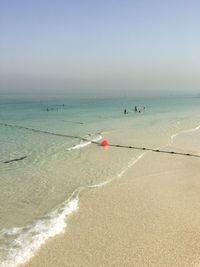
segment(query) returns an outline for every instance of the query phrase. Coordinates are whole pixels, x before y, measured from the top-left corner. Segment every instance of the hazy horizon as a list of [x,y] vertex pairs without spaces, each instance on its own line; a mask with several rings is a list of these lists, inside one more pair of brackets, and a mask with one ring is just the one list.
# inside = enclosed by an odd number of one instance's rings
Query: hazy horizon
[[94,1],[90,0],[82,1],[68,1],[60,0],[56,1],[22,0],[17,1],[7,0],[1,0],[0,5],[0,95],[8,96],[21,95],[31,96],[46,95],[64,95],[72,97],[111,97],[142,96],[199,95],[200,91],[200,37],[198,33],[200,26],[200,3],[196,1],[169,1],[165,2],[155,1],[116,1],[112,0]]

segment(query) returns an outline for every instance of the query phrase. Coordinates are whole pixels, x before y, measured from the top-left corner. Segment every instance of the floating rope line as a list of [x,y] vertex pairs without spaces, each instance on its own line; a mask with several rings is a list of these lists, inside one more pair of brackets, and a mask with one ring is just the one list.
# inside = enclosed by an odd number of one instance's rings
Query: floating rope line
[[[148,151],[159,153],[171,154],[176,155],[187,156],[200,158],[200,155],[198,155],[190,153],[184,153],[180,152],[163,150],[157,149],[148,148],[144,147],[130,146],[114,144],[108,144],[108,146],[113,147],[122,148],[139,150]],[[55,136],[70,138],[76,139],[80,139],[84,141],[90,141],[92,144],[101,145],[101,143],[94,141],[86,139],[88,138],[79,137],[81,136],[68,135],[50,132],[32,128],[16,125],[7,124],[3,123],[0,123],[0,125],[7,127],[11,127],[23,129],[30,131],[47,134]],[[21,160],[27,157],[23,157],[18,160]],[[11,160],[10,162],[14,161],[17,161],[15,160]],[[7,162],[3,162],[5,163],[9,163],[9,162],[8,160]]]
[[[132,149],[147,151],[155,152],[160,153],[172,154],[177,155],[188,156],[192,157],[196,157],[200,158],[200,155],[193,154],[189,153],[185,153],[173,151],[169,151],[165,150],[155,149],[143,147],[129,146],[124,145],[108,144],[108,146],[113,147],[123,148]],[[95,142],[91,142],[94,143],[98,144],[100,143]]]
[[76,124],[81,124],[81,125],[85,123],[77,121],[72,121],[62,120],[62,122],[64,122]]
[[27,156],[23,156],[23,157],[13,159],[2,162],[6,164],[9,163],[19,161],[23,160],[23,159],[27,158]]
[[[18,125],[13,125],[4,123],[0,123],[1,126],[16,128],[23,129],[34,132],[39,133],[40,133],[56,136],[68,138],[79,139],[80,141],[80,139],[84,141],[91,141],[86,138],[80,137],[81,136],[76,136],[61,134],[50,132],[49,131],[45,131],[37,129],[26,127]],[[25,160],[23,159],[27,158],[27,156],[23,156],[23,157],[13,159],[4,161],[1,163],[5,163],[6,164],[18,161]]]
[[88,139],[78,136],[70,135],[55,133],[47,131],[45,131],[37,129],[26,127],[18,125],[13,125],[4,123],[0,123],[0,125],[7,127],[11,127],[15,128],[24,129],[30,131],[41,133],[47,134],[55,136],[70,138],[77,139],[81,139],[85,141],[89,141]]

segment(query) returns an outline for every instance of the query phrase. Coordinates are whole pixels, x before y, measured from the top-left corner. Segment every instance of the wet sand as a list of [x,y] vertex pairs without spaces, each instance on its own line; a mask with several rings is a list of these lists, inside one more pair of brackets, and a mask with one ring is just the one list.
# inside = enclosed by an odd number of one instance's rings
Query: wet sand
[[25,266],[29,267],[44,266],[54,267],[75,266],[85,267],[96,266],[157,266],[162,267],[183,266],[200,266],[200,159],[173,155],[148,153],[141,159],[120,178],[103,187],[85,190],[80,197],[79,210],[68,219],[66,232],[49,240]]

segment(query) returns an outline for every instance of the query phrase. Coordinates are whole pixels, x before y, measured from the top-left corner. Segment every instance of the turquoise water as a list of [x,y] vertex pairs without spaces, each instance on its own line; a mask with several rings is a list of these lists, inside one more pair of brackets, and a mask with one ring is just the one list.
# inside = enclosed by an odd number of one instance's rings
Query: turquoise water
[[[142,152],[109,147],[105,149],[90,143],[91,140],[100,141],[102,137],[107,139],[109,143],[142,146],[157,148],[169,144],[171,136],[187,129],[197,127],[200,123],[200,98],[134,99],[91,99],[73,100],[64,98],[60,100],[32,101],[0,100],[0,145],[1,149],[0,160],[0,266],[16,266],[25,261],[50,237],[63,231],[65,227],[65,217],[78,207],[78,193],[89,186],[96,186],[121,175]],[[2,124],[22,126],[60,134],[75,136],[81,138],[70,138],[29,131],[28,129],[6,126]],[[141,109],[141,113],[136,113],[132,110],[136,104]],[[27,157],[22,160],[4,163],[6,161],[17,159],[22,157]],[[128,112],[127,116],[122,113],[125,107]],[[189,152],[194,152],[192,148],[188,147]]]

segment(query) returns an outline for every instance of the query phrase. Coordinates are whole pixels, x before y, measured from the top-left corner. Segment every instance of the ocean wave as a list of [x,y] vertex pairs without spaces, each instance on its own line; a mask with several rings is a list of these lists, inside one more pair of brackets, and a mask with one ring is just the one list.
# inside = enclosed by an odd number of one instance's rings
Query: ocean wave
[[118,177],[124,176],[122,175],[130,168],[134,165],[147,153],[149,152],[146,152],[141,154],[136,158],[131,159],[127,166],[118,173]]
[[24,227],[16,227],[9,229],[3,229],[0,233],[0,237],[4,237],[9,236],[9,238],[13,237],[9,245],[9,252],[6,258],[0,263],[0,267],[15,267],[26,262],[28,260],[33,256],[35,251],[39,249],[44,242],[49,238],[61,233],[65,230],[66,224],[66,218],[73,212],[78,209],[78,193],[75,197],[73,196],[67,201],[63,203],[61,207],[44,217],[36,221],[32,224]]
[[102,182],[101,183],[89,186],[87,187],[90,188],[95,188],[102,187],[106,185],[112,181],[114,179],[109,179],[111,180],[107,180]]
[[193,128],[184,130],[171,135],[170,138],[168,145],[172,145],[175,138],[179,135],[187,133],[194,132],[200,129],[200,125],[197,126]]
[[83,141],[82,139],[80,143],[69,148],[68,147],[69,152],[71,150],[80,149],[85,147],[89,145],[93,142],[97,142],[101,140],[102,138],[102,137],[99,133],[99,135],[94,137],[90,137],[84,138],[84,140],[86,139],[89,141]]

